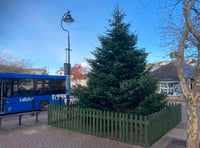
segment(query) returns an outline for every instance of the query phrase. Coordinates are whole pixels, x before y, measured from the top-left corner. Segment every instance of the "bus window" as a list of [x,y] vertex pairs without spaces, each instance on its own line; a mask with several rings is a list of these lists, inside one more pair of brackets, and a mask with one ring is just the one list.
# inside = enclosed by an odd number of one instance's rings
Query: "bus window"
[[50,80],[49,83],[49,85],[51,92],[55,93],[53,94],[65,93],[65,81],[61,80],[57,81],[59,80],[55,81],[57,80]]
[[14,93],[13,91],[14,96],[20,96],[18,95],[23,96],[33,95],[33,89],[34,85],[33,84],[33,80],[25,79],[20,79],[22,80],[18,79],[20,80],[14,80],[14,91],[13,89]]
[[12,95],[12,82],[13,81],[9,80],[4,81],[6,82],[6,93],[5,97],[11,97]]
[[34,92],[39,95],[45,94],[44,93],[44,81],[42,80],[35,80],[34,88]]
[[0,113],[4,111],[4,98],[5,100],[4,93],[4,84],[5,86],[4,81],[0,81]]

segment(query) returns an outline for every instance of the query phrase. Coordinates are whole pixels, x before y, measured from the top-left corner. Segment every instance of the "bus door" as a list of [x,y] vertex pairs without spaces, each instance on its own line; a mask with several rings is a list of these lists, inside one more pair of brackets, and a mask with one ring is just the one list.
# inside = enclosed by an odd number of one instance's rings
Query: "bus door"
[[5,87],[5,81],[4,80],[0,80],[0,114],[4,112],[4,106],[5,94],[5,90],[6,92]]

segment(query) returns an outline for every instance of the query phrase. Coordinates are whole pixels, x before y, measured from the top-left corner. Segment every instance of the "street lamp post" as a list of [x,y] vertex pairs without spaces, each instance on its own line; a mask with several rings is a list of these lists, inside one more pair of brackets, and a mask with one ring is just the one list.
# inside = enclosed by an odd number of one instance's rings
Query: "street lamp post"
[[70,98],[70,85],[71,87],[70,82],[71,69],[70,58],[70,35],[69,31],[63,27],[63,22],[70,23],[72,23],[74,20],[71,16],[69,9],[63,16],[61,20],[61,26],[62,30],[66,31],[68,35],[68,48],[64,49],[66,50],[66,60],[64,64],[64,75],[66,75],[66,95],[67,103],[69,102]]

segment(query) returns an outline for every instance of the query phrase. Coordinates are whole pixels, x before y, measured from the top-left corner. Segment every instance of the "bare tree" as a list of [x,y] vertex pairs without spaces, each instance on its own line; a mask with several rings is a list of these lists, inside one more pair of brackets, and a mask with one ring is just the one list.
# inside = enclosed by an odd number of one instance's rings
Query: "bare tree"
[[2,54],[0,57],[0,72],[9,72],[22,73],[26,73],[26,68],[31,67],[31,65],[29,61],[25,59],[17,58],[12,57],[10,54]]
[[[187,104],[187,137],[186,148],[195,148],[199,147],[198,134],[199,127],[198,124],[198,101],[200,94],[200,0],[174,0],[172,5],[167,6],[171,6],[170,13],[169,12],[170,18],[164,27],[163,35],[166,39],[165,44],[173,50],[173,57],[176,59],[175,62],[177,69],[178,74],[180,81],[183,97]],[[187,57],[192,57],[197,61],[196,63],[194,77],[193,88],[189,87],[188,82],[184,76],[184,71],[183,66],[184,68],[185,61]],[[173,46],[168,46],[169,44]]]

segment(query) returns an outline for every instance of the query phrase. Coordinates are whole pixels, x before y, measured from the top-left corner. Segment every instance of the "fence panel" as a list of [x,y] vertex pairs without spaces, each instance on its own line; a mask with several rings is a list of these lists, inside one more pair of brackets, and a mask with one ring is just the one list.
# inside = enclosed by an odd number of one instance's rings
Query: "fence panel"
[[167,108],[157,113],[151,114],[153,115],[148,116],[148,123],[149,121],[148,128],[148,142],[150,145],[154,143],[154,142],[158,140],[166,133],[171,129],[177,125],[181,120],[181,104],[176,105],[174,104],[170,104]]
[[144,146],[147,147],[151,145],[164,135],[168,131],[175,126],[181,121],[181,105],[176,105],[172,104],[168,106],[168,107],[157,113],[152,114],[147,117],[139,116],[131,114],[126,114],[114,112],[105,111],[90,109],[84,109],[74,105],[72,106],[61,106],[49,105],[48,110],[48,124],[56,127],[63,128],[93,135],[112,139],[127,143]]

